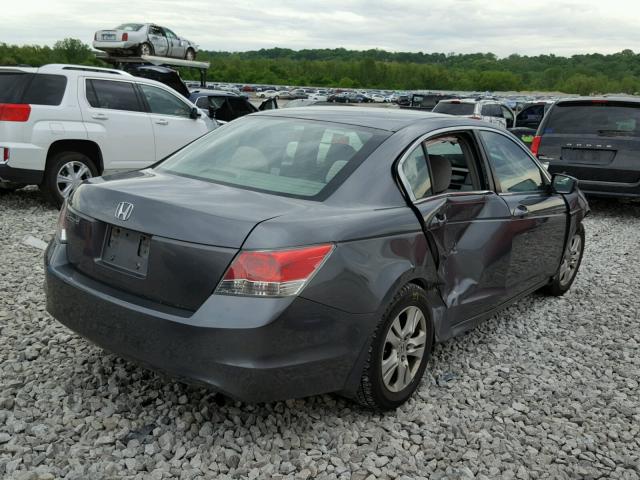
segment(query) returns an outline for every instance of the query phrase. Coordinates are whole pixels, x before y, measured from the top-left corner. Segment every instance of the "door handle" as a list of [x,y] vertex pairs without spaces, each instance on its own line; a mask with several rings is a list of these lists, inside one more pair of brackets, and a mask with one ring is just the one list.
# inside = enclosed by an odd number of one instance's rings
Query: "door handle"
[[431,223],[431,226],[435,226],[439,227],[444,225],[446,223],[447,219],[446,214],[442,213],[436,213],[432,219],[430,223]]
[[519,217],[523,217],[527,215],[529,212],[526,206],[520,204],[515,207],[513,211],[513,216]]
[[169,123],[169,121],[168,120],[160,119],[161,120],[156,120],[155,123],[159,125],[168,125]]
[[102,113],[97,113],[92,115],[92,118],[100,120],[104,120],[108,119],[108,116]]

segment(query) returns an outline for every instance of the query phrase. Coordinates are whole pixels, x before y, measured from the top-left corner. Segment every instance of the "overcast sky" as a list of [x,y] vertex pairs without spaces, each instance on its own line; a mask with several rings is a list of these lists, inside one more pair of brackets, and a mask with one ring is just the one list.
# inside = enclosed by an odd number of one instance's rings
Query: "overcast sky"
[[640,52],[640,0],[327,0],[319,1],[263,0],[259,1],[195,0],[0,0],[2,19],[0,42],[16,44],[49,44],[66,37],[76,37],[90,44],[95,30],[112,27],[125,22],[154,22],[172,29],[178,34],[197,42],[203,49],[239,51],[273,47],[304,48],[336,48],[363,49],[378,48],[393,51],[457,52],[493,52],[499,55],[552,53],[562,55],[590,52],[610,53],[629,48]]

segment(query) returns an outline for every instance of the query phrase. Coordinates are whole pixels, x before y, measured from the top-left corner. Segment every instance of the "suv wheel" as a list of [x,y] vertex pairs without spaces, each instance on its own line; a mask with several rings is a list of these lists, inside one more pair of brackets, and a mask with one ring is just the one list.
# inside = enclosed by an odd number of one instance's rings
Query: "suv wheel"
[[377,410],[385,410],[397,408],[411,396],[420,383],[433,347],[433,326],[428,314],[428,305],[425,290],[414,284],[408,284],[399,291],[390,304],[373,336],[356,399],[363,406]]
[[59,208],[67,197],[84,181],[98,175],[94,162],[85,154],[78,152],[62,152],[55,155],[49,163],[45,172],[42,189],[49,201]]
[[575,233],[569,241],[564,253],[558,273],[554,276],[549,284],[544,289],[545,293],[555,296],[561,296],[569,290],[576,277],[583,256],[585,243],[585,232],[584,227],[581,223],[577,228]]

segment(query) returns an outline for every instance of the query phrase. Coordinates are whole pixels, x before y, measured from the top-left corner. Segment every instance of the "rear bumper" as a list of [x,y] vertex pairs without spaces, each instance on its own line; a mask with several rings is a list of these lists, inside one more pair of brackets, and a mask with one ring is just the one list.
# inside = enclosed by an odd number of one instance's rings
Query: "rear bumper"
[[80,274],[66,260],[66,246],[52,242],[46,254],[46,291],[48,312],[64,325],[105,349],[176,378],[206,385],[229,396],[248,402],[271,401],[337,391],[351,395],[357,387],[362,354],[367,344],[373,318],[369,315],[353,315],[301,298],[264,299],[213,295],[192,316],[157,305],[146,304]]
[[129,50],[133,49],[137,47],[139,43],[138,42],[124,41],[93,41],[93,47],[99,50],[107,51],[112,50]]
[[17,168],[14,168],[7,164],[0,163],[0,184],[5,182],[15,184],[35,185],[42,183],[43,171]]

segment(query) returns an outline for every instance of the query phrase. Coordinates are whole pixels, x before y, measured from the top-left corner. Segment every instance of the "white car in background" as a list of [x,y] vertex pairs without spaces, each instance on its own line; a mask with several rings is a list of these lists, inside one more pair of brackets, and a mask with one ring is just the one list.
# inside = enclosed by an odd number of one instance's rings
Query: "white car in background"
[[434,113],[440,113],[470,118],[489,122],[504,128],[513,128],[515,124],[515,114],[508,106],[496,100],[480,99],[447,99],[439,101],[432,111]]
[[97,31],[94,36],[93,47],[99,50],[112,54],[139,55],[151,55],[190,60],[195,60],[198,50],[197,45],[183,37],[178,36],[170,29],[149,23],[126,23],[112,29],[102,30]]
[[84,66],[51,64],[39,68],[25,67],[0,67],[0,190],[12,190],[27,185],[39,185],[47,197],[57,206],[81,183],[91,177],[121,171],[145,168],[170,154],[216,127],[217,123],[199,110],[195,105],[172,89],[157,81],[134,76],[119,70]]

